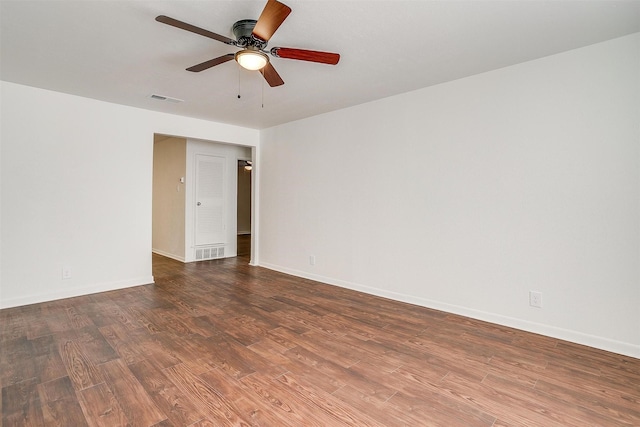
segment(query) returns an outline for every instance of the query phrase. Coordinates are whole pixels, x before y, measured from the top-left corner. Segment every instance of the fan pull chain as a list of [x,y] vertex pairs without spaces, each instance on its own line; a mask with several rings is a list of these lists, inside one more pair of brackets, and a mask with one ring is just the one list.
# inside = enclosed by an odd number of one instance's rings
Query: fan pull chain
[[262,92],[261,107],[264,108],[264,93],[265,81],[266,80],[262,79]]
[[240,66],[237,67],[238,71],[238,93],[237,98],[240,99],[241,97],[240,93],[241,91],[241,73]]

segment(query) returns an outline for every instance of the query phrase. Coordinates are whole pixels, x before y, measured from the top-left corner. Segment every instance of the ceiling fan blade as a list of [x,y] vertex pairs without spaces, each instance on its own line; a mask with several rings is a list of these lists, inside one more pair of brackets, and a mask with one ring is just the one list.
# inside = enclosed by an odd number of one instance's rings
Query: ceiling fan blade
[[280,47],[275,47],[271,49],[271,54],[277,57],[289,59],[301,60],[326,64],[335,65],[340,61],[340,54],[334,53],[324,52],[300,49]]
[[212,67],[229,61],[234,59],[235,55],[233,54],[228,54],[221,56],[204,62],[193,66],[186,69],[187,71],[198,72],[208,69]]
[[279,86],[284,84],[284,82],[270,62],[265,66],[260,71],[269,85],[273,87]]
[[268,0],[253,30],[252,34],[256,37],[264,41],[268,41],[291,12],[291,8],[276,0]]
[[235,45],[236,41],[232,39],[195,26],[166,16],[165,15],[161,15],[154,18],[159,22],[169,25],[204,36],[231,45]]

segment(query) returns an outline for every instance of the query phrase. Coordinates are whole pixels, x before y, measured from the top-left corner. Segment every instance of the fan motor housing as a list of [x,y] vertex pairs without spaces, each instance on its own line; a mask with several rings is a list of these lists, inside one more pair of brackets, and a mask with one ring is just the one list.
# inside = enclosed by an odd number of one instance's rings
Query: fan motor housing
[[248,19],[243,19],[245,20],[240,20],[234,23],[232,27],[232,31],[237,40],[243,37],[250,37],[255,26],[257,22],[256,20]]
[[259,39],[252,35],[253,30],[257,22],[256,20],[250,19],[243,19],[245,20],[240,20],[234,23],[232,27],[232,31],[237,41],[237,46],[242,47],[254,47],[260,50],[266,48],[267,42]]

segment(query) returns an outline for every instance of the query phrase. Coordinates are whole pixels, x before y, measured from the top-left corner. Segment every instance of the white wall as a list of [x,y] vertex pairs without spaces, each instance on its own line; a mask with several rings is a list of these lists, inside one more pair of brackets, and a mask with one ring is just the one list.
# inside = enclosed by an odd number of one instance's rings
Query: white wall
[[223,157],[225,161],[225,179],[226,187],[224,191],[225,220],[226,232],[225,257],[232,257],[237,256],[237,159],[251,158],[251,148],[191,139],[187,139],[187,164],[186,222],[185,233],[186,262],[195,261],[195,210],[196,200],[195,196],[196,156],[200,154]]
[[[259,134],[256,130],[148,111],[2,82],[0,86],[2,106],[0,160],[1,245],[0,308],[15,306],[152,282],[151,260],[152,174],[153,133],[204,139],[257,147]],[[72,279],[61,280],[62,266],[70,268]]]
[[[260,178],[260,264],[267,267],[355,289],[640,357],[640,151],[640,33],[611,41],[265,130],[261,133]],[[528,290],[543,292],[543,309],[528,306]],[[310,266],[309,255],[316,256],[316,266]]]
[[154,135],[153,160],[152,226],[152,246],[153,252],[184,262],[185,258],[185,227],[186,161],[187,141],[183,138],[166,137],[162,135]]

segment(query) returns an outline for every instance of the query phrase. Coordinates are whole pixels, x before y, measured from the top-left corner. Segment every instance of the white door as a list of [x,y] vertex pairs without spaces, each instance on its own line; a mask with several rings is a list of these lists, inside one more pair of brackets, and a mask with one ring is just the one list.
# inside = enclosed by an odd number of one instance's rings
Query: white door
[[195,189],[196,193],[195,222],[195,246],[225,243],[225,232],[226,228],[224,202],[225,190],[225,157],[205,155],[196,155],[196,178]]

